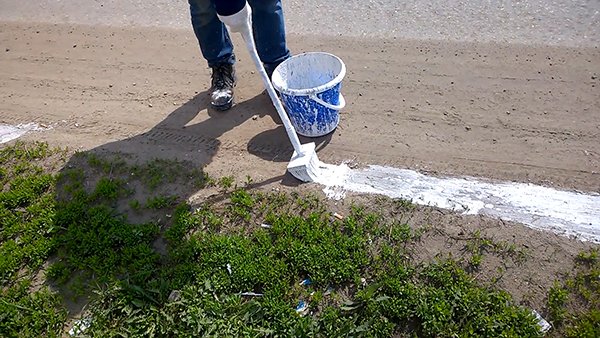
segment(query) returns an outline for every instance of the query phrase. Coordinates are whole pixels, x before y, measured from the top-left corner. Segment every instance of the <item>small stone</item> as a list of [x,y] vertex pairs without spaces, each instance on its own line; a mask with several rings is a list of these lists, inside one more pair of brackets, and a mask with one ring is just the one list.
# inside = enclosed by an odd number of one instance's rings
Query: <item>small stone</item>
[[258,119],[258,115],[253,115],[252,118],[252,120],[257,120]]
[[153,106],[150,102],[148,105],[149,107],[153,107]]
[[10,50],[11,49],[7,48],[6,47],[5,52],[9,52]]
[[113,84],[109,84],[109,88],[112,88],[113,86]]
[[78,46],[75,44],[74,43],[73,48],[76,48]]
[[465,128],[468,132],[469,130],[470,132],[471,128],[470,126],[466,126]]
[[137,86],[136,85],[135,81],[134,83],[132,83],[133,86]]
[[[592,80],[596,80],[597,78],[597,76],[591,76],[591,78]],[[8,52],[8,49],[7,50]]]
[[163,93],[164,97],[165,96],[169,94],[166,92]]
[[361,96],[364,94],[360,93],[357,95]]
[[179,300],[180,298],[181,292],[177,290],[173,290],[169,296],[168,299],[169,302],[173,302]]
[[510,111],[506,111],[506,114],[509,115],[512,113]]

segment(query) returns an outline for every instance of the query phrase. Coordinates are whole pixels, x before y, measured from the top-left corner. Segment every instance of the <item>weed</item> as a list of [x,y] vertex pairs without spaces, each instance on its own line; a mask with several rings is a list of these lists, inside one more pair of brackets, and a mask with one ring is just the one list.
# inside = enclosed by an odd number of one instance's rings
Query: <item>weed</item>
[[133,199],[128,202],[129,206],[132,210],[139,211],[141,208],[141,203],[137,199]]
[[43,142],[35,142],[30,144],[21,141],[17,141],[13,146],[7,147],[0,150],[0,164],[3,165],[12,161],[19,162],[29,162],[46,158],[51,155],[54,151],[50,149],[47,143]]
[[593,338],[600,337],[600,309],[594,308],[583,314],[569,326],[566,330],[566,337],[575,338]]
[[410,226],[407,224],[399,224],[393,223],[390,227],[390,240],[394,241],[395,242],[406,242],[412,239],[413,235]]
[[397,211],[405,211],[403,212],[415,210],[416,206],[416,205],[412,203],[412,201],[404,199],[398,198],[400,199],[394,199],[392,200],[393,204]]
[[[181,180],[196,186],[211,184],[211,178],[178,162],[159,160],[131,166],[122,161],[123,155],[104,157],[97,154],[81,158],[92,169],[67,168],[56,178],[35,162],[51,152],[43,145],[38,149],[23,145],[0,151],[0,177],[6,188],[0,192],[0,271],[1,275],[0,336],[61,336],[66,314],[59,295],[44,287],[38,290],[32,289],[32,276],[45,262],[52,261],[45,273],[48,279],[69,289],[74,298],[94,292],[86,308],[93,319],[85,334],[91,336],[281,336],[372,337],[405,336],[508,336],[531,337],[538,335],[536,323],[530,313],[515,305],[507,293],[478,285],[452,258],[418,265],[409,260],[411,243],[419,238],[429,227],[412,228],[403,220],[388,220],[371,207],[354,205],[343,220],[333,218],[322,199],[315,194],[266,193],[237,188],[232,177],[221,178],[217,184],[226,194],[223,204],[204,203],[194,210],[185,203],[174,205],[181,197],[161,194],[169,184]],[[555,308],[575,301],[584,303],[589,310],[577,317],[562,312],[565,333],[572,336],[594,335],[598,320],[597,302],[598,264],[593,252],[580,254],[577,274],[567,285],[556,284],[549,301]],[[148,208],[165,208],[173,216],[162,232],[157,223],[132,224],[116,206],[127,205],[134,210],[140,210],[140,202],[130,198],[128,187],[135,181],[142,182],[154,194],[145,202]],[[517,257],[519,249],[515,246],[485,238],[478,234],[467,246],[475,259],[489,251]],[[301,317],[293,310],[300,298],[310,303],[310,314]],[[397,211],[406,211],[415,207],[407,201],[394,201]],[[163,234],[168,248],[159,254],[153,249]],[[307,286],[299,286],[298,281],[307,278],[313,282]],[[269,224],[269,229],[256,226],[252,220]],[[241,296],[246,292],[262,294],[258,297]]]
[[87,161],[89,165],[93,168],[101,170],[102,173],[106,175],[112,176],[113,173],[122,173],[126,172],[127,165],[124,159],[121,158],[118,154],[114,154],[111,156],[103,156],[93,153],[86,153]]
[[21,282],[14,287],[0,291],[0,336],[7,337],[36,337],[43,336],[58,337],[66,319],[67,311],[62,306],[61,301],[58,295],[51,292],[46,286],[35,292],[29,292],[30,286],[28,282]]
[[231,195],[230,200],[229,210],[234,217],[249,221],[252,215],[252,210],[254,206],[255,200],[247,191],[242,189],[239,189],[234,191]]
[[588,252],[580,252],[577,257],[576,260],[577,262],[590,265],[593,265],[598,263],[598,249],[593,249]]
[[190,181],[194,186],[195,187],[200,189],[205,188],[205,187],[214,185],[214,179],[211,178],[208,174],[197,168],[194,168],[190,173],[189,177]]
[[[160,186],[162,186],[168,183],[173,183],[180,179],[185,180],[186,182],[190,181],[197,187],[203,187],[207,177],[202,171],[196,168],[190,169],[184,166],[184,163],[170,160],[160,159],[154,159],[144,164],[133,166],[127,169],[132,177],[139,179],[152,191],[156,190]],[[185,176],[181,174],[185,172]]]
[[152,197],[149,197],[146,202],[146,208],[151,209],[162,209],[166,208],[171,207],[177,204],[177,196],[156,196]]
[[46,277],[57,282],[59,284],[65,284],[70,279],[71,275],[71,271],[67,265],[61,261],[57,261],[49,266],[46,272]]
[[45,287],[35,291],[31,290],[31,276],[43,265],[55,248],[54,236],[59,229],[53,222],[56,210],[54,204],[54,176],[44,171],[41,161],[56,153],[44,143],[29,144],[17,142],[12,146],[0,149],[0,169],[4,189],[0,190],[0,289],[0,336],[6,337],[17,336],[58,336],[66,317],[66,311],[62,307],[59,297]]
[[227,191],[233,187],[235,180],[233,176],[224,176],[219,179],[217,184],[222,191]]
[[470,267],[476,270],[479,268],[483,260],[484,253],[489,252],[493,253],[502,257],[510,257],[515,263],[523,263],[526,259],[526,252],[522,249],[518,249],[515,244],[502,241],[497,241],[482,236],[480,231],[478,230],[472,233],[471,237],[467,242],[465,248],[471,255],[468,263]]
[[558,282],[555,282],[549,292],[548,301],[548,306],[550,314],[550,318],[555,325],[560,325],[563,319],[566,312],[564,308],[565,303],[568,299],[568,291],[561,286]]
[[[555,281],[553,286],[548,293],[548,301],[547,305],[551,320],[557,328],[565,327],[566,336],[571,337],[598,337],[600,332],[600,262],[597,258],[597,249],[590,249],[592,250],[582,252],[575,258],[576,266],[574,277],[566,280],[563,284]],[[577,315],[567,312],[567,307],[577,304],[584,309]]]
[[120,197],[124,192],[124,187],[123,189],[124,182],[118,179],[113,179],[105,177],[102,177],[97,184],[95,189],[91,197],[93,199],[97,199],[109,201],[113,201]]

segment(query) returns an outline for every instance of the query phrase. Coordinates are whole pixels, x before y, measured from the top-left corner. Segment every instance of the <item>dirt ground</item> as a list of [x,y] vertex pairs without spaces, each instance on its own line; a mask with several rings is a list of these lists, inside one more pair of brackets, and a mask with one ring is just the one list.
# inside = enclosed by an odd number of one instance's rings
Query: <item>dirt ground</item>
[[[331,135],[317,140],[320,159],[335,164],[349,159],[361,164],[376,164],[415,169],[441,175],[464,175],[534,183],[561,188],[600,192],[600,97],[599,93],[600,53],[598,49],[574,49],[555,47],[414,41],[332,38],[301,36],[289,36],[289,45],[293,53],[305,51],[326,51],[341,56],[349,69],[342,88],[349,106],[343,111],[338,129]],[[291,153],[285,134],[244,49],[238,48],[237,106],[225,113],[208,110],[209,73],[191,30],[138,29],[2,22],[0,29],[0,123],[14,124],[36,122],[53,128],[49,131],[29,134],[24,137],[82,149],[97,147],[132,152],[141,156],[178,158],[208,165],[206,170],[216,176],[223,174],[250,175],[257,181],[280,182]]]

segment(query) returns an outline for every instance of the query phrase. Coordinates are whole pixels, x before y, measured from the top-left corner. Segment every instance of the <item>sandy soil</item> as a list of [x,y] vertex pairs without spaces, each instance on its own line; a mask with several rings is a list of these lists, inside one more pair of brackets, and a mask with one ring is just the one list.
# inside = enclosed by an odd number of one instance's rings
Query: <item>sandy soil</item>
[[[329,39],[291,36],[289,45],[293,52],[321,50],[338,54],[349,67],[342,89],[349,104],[343,112],[339,128],[329,136],[317,140],[321,160],[336,163],[350,159],[360,164],[379,164],[410,168],[448,175],[466,175],[537,183],[569,189],[600,192],[600,133],[599,96],[600,52],[597,48],[588,49],[394,40]],[[238,47],[238,66],[237,105],[225,114],[208,109],[209,71],[200,55],[195,38],[190,30],[104,28],[83,26],[10,23],[0,23],[0,123],[12,124],[34,122],[53,127],[51,131],[30,134],[25,137],[85,149],[100,146],[109,150],[120,150],[150,157],[174,157],[208,165],[207,172],[215,174],[251,175],[256,180],[280,180],[291,152],[282,128],[245,51]]]

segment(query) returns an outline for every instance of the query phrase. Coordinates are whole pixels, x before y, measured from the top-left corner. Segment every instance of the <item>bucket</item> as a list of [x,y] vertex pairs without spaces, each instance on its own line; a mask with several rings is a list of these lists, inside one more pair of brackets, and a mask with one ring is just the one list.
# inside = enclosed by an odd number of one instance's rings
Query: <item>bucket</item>
[[290,58],[281,63],[274,71],[272,78],[272,83],[275,89],[280,92],[283,103],[292,124],[298,134],[308,137],[319,137],[330,133],[336,128],[339,122],[339,111],[345,107],[345,100],[340,92],[341,82],[345,75],[346,68],[341,59],[331,54],[319,52],[311,52],[297,55]]

